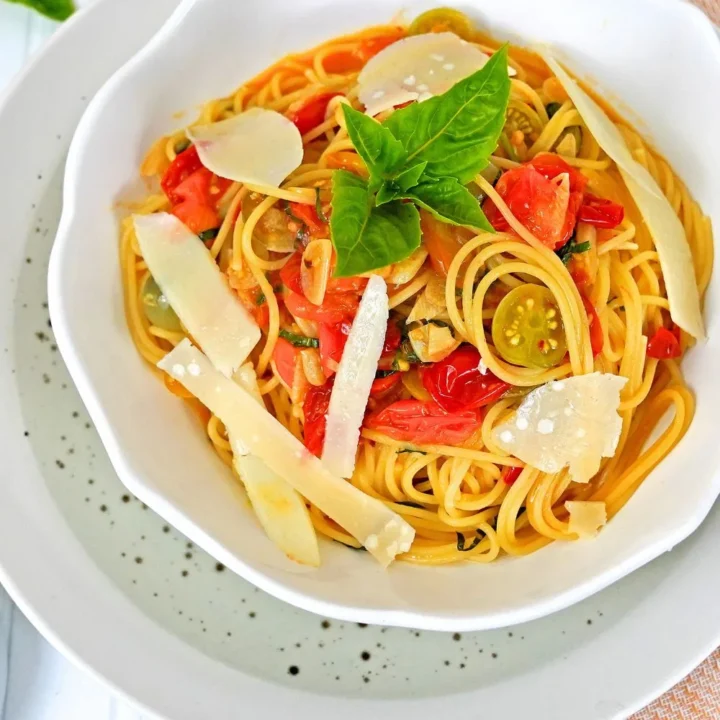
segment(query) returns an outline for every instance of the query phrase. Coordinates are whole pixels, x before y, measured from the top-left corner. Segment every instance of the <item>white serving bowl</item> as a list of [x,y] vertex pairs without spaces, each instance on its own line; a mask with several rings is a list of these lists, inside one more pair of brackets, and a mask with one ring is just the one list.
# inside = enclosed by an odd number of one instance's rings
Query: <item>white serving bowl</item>
[[[130,491],[227,566],[272,595],[311,611],[345,620],[440,630],[477,630],[523,622],[578,602],[673,547],[698,527],[720,492],[720,444],[715,427],[720,390],[716,361],[720,345],[719,284],[713,281],[705,305],[710,340],[691,351],[683,367],[698,400],[696,418],[684,440],[646,481],[624,509],[593,542],[556,543],[526,558],[505,558],[492,564],[426,568],[397,563],[384,572],[369,555],[323,541],[322,567],[314,571],[285,559],[264,535],[236,481],[212,451],[201,428],[179,400],[168,393],[137,354],[125,324],[118,260],[118,222],[115,205],[138,189],[138,166],[149,145],[159,136],[189,121],[203,101],[225,94],[289,52],[304,50],[326,39],[390,19],[402,8],[412,15],[435,5],[422,0],[268,0],[251,4],[234,0],[187,0],[154,39],[104,86],[89,106],[73,140],[66,170],[64,212],[52,254],[49,278],[50,309],[59,347],[118,473]],[[709,21],[697,9],[676,0],[545,0],[541,7],[533,0],[470,0],[458,6],[494,35],[523,44],[550,42],[577,75],[596,81],[601,93],[613,100],[667,158],[720,228],[720,147],[715,130],[720,111],[720,44]],[[172,117],[180,110],[188,111],[181,121]]]

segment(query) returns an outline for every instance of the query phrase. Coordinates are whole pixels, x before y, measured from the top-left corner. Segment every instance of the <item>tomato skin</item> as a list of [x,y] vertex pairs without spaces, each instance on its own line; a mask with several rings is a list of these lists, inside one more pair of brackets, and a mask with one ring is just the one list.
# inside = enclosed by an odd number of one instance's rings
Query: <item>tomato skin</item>
[[660,327],[649,341],[647,345],[647,349],[646,353],[648,357],[663,360],[681,357],[682,351],[679,340],[679,330],[672,331],[664,327]]
[[301,135],[305,135],[323,122],[324,122],[328,104],[332,98],[343,94],[335,92],[328,92],[318,94],[310,98],[301,105],[295,109],[290,110],[287,115],[288,119],[297,127]]
[[299,203],[289,202],[289,210],[291,215],[303,222],[307,227],[311,234],[315,234],[319,233],[327,228],[327,223],[322,221],[318,215],[315,206]]
[[317,457],[321,457],[324,444],[327,421],[327,416],[333,384],[331,380],[319,387],[310,386],[303,402],[304,421],[303,430],[304,443],[308,450]]
[[319,325],[319,349],[322,367],[326,377],[332,376],[336,371],[337,366],[341,360],[343,351],[351,328],[351,323],[347,321],[332,325],[324,323]]
[[436,219],[428,212],[420,210],[422,241],[428,252],[433,268],[444,277],[446,277],[450,266],[456,254],[464,244],[473,234],[455,226],[443,223]]
[[582,204],[579,209],[578,214],[578,220],[602,229],[611,229],[616,227],[621,223],[624,218],[624,207],[607,199],[597,197],[590,194],[586,194]]
[[284,298],[286,307],[293,316],[300,318],[328,324],[337,324],[354,317],[359,305],[359,298],[355,295],[348,293],[326,294],[324,302],[319,306],[313,304],[303,295],[289,291]]
[[393,356],[400,346],[402,341],[402,334],[400,329],[396,322],[389,318],[387,325],[385,339],[381,357]]
[[174,192],[177,187],[192,174],[203,167],[196,146],[192,145],[183,152],[177,155],[165,172],[161,180],[161,187],[172,204],[180,201],[180,199],[174,196]]
[[281,282],[290,290],[296,294],[303,295],[301,275],[302,251],[296,251],[289,259],[279,272]]
[[390,33],[374,38],[370,38],[360,42],[357,47],[351,50],[338,52],[328,56],[324,61],[323,65],[326,72],[331,73],[343,73],[360,69],[375,55],[388,46],[406,35],[405,28],[397,27]]
[[569,176],[571,193],[578,192],[583,193],[588,181],[588,179],[578,170],[572,167],[560,157],[551,153],[540,153],[533,158],[528,164],[530,165],[548,179],[553,180],[559,175],[565,173]]
[[511,386],[488,371],[484,376],[478,368],[481,357],[475,346],[464,344],[443,360],[422,369],[421,374],[423,385],[437,405],[447,412],[474,410],[490,403],[502,396]]
[[370,394],[373,397],[382,396],[398,384],[401,380],[401,373],[396,371],[382,377],[376,377],[372,384]]
[[502,480],[508,485],[514,484],[519,477],[524,468],[522,467],[507,467],[502,474]]
[[581,293],[582,301],[588,317],[591,346],[593,357],[595,357],[601,353],[604,345],[604,338],[601,325],[596,310],[590,301],[585,295]]
[[455,445],[461,444],[469,438],[481,422],[481,415],[479,411],[466,410],[461,412],[447,413],[435,403],[431,401],[407,400],[400,400],[391,404],[379,412],[368,415],[364,425],[369,429],[378,431],[396,440],[423,445],[432,444]]
[[296,361],[299,356],[300,350],[292,345],[289,341],[284,338],[278,338],[273,353],[273,360],[278,373],[280,377],[290,389],[292,387],[295,373]]

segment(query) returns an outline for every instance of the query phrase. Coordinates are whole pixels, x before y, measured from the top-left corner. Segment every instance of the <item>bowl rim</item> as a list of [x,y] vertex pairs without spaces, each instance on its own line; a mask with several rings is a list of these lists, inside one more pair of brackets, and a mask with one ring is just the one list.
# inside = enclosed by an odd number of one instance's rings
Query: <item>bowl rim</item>
[[[165,24],[141,50],[107,80],[88,106],[73,137],[67,160],[63,186],[64,201],[61,219],[51,256],[48,277],[48,296],[53,327],[59,349],[117,473],[128,489],[221,562],[236,569],[250,582],[277,598],[308,611],[347,621],[433,630],[470,631],[503,627],[535,619],[567,607],[606,587],[670,549],[690,535],[703,521],[717,498],[708,496],[694,514],[663,537],[637,550],[622,561],[574,586],[517,609],[477,615],[385,607],[360,607],[326,600],[291,587],[259,571],[236,555],[232,555],[164,501],[162,497],[144,484],[141,474],[134,469],[133,460],[123,451],[82,358],[75,346],[65,307],[63,288],[64,252],[70,241],[77,214],[77,194],[75,190],[82,168],[83,151],[102,111],[111,101],[115,91],[152,57],[181,26],[202,0],[182,0]],[[699,30],[710,31],[720,72],[720,41],[709,19],[696,7],[682,0],[654,0],[658,5],[682,9]]]

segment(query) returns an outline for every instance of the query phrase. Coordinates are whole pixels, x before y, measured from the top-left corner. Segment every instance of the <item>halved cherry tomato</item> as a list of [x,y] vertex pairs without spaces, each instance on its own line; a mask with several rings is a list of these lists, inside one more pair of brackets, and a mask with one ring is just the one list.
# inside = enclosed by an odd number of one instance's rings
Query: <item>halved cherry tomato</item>
[[378,377],[372,382],[370,394],[373,397],[377,397],[383,395],[398,384],[401,380],[401,376],[400,372],[394,371],[388,374]]
[[280,278],[282,283],[291,291],[303,296],[301,277],[302,251],[296,251],[289,259],[280,271]]
[[391,404],[379,412],[368,415],[365,421],[365,427],[378,431],[396,440],[421,444],[459,445],[469,438],[481,422],[481,412],[469,410],[447,413],[435,403],[430,401],[425,402],[417,400],[400,400]]
[[178,218],[194,233],[200,233],[206,230],[218,227],[220,223],[219,215],[211,203],[210,196],[210,191],[213,174],[205,168],[200,168],[176,186],[172,193],[174,199],[171,211]]
[[290,202],[289,207],[291,215],[303,222],[307,227],[311,234],[323,231],[327,228],[327,223],[320,219],[314,206],[305,204]]
[[327,414],[333,385],[331,380],[320,386],[310,386],[303,402],[304,421],[303,430],[304,443],[308,450],[317,457],[321,456],[324,444],[327,420]]
[[559,156],[551,153],[540,153],[533,158],[528,164],[532,166],[545,177],[550,180],[554,179],[559,175],[564,173],[568,174],[570,183],[570,192],[583,192],[589,180],[578,170],[570,165]]
[[604,340],[602,329],[596,310],[588,298],[581,293],[583,304],[586,311],[589,323],[589,328],[591,345],[593,357],[595,357],[601,353],[603,348]]
[[394,356],[402,341],[402,333],[397,323],[392,318],[388,320],[384,344],[381,356],[382,357]]
[[161,186],[167,197],[172,203],[179,202],[179,198],[174,197],[174,189],[195,172],[203,167],[196,146],[192,145],[183,152],[178,154],[166,170],[161,180]]
[[522,467],[507,467],[502,474],[502,480],[508,485],[512,485],[517,480],[521,473],[524,468]]
[[565,355],[567,348],[564,327],[561,315],[553,294],[547,287],[528,283],[515,288],[506,295],[496,309],[492,323],[492,337],[495,348],[502,358],[512,364],[530,368],[549,368],[558,365]]
[[332,325],[324,323],[320,324],[319,329],[319,349],[322,368],[327,378],[334,374],[341,359],[344,348],[351,328],[351,323],[347,321]]
[[349,293],[343,293],[327,294],[321,306],[314,305],[303,295],[289,291],[284,298],[286,307],[293,316],[303,319],[312,320],[320,323],[337,324],[354,317],[359,305],[359,296]]
[[408,31],[412,35],[417,35],[438,32],[451,32],[465,40],[473,40],[474,28],[469,18],[462,12],[449,8],[442,7],[427,11],[418,16],[411,24]]
[[474,346],[464,344],[443,360],[422,369],[421,374],[424,387],[436,403],[444,410],[448,412],[477,409],[494,401],[502,396],[511,386],[488,371],[484,376],[479,370],[480,354]]
[[652,358],[661,359],[669,359],[681,357],[682,351],[679,339],[679,329],[674,332],[664,327],[660,327],[649,341],[647,347],[647,356]]
[[617,227],[622,221],[624,217],[624,209],[622,205],[613,202],[607,199],[597,197],[587,193],[578,212],[578,220],[589,224],[599,228],[611,229]]
[[324,121],[328,104],[332,98],[342,94],[337,92],[327,92],[315,95],[306,100],[302,101],[298,106],[291,105],[287,114],[288,119],[297,127],[301,135],[305,135]]
[[375,55],[389,45],[404,37],[406,33],[405,28],[397,27],[387,34],[362,41],[352,50],[345,50],[329,55],[324,59],[323,64],[325,71],[329,73],[344,73],[359,70]]
[[422,241],[429,254],[432,266],[439,273],[446,276],[453,259],[462,246],[473,236],[472,232],[456,226],[441,222],[433,217],[428,211],[420,210]]
[[296,361],[299,356],[300,350],[294,346],[287,340],[283,338],[278,338],[273,353],[273,360],[278,373],[280,377],[288,387],[292,388],[295,374]]

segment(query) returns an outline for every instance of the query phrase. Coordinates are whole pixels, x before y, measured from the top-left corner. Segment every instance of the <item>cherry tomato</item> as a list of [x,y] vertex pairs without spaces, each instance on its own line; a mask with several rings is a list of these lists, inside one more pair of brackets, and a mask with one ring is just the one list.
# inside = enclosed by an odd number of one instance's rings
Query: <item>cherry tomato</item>
[[425,388],[436,403],[445,411],[450,412],[476,409],[494,401],[503,395],[511,386],[488,371],[484,376],[479,370],[480,354],[474,346],[464,344],[443,360],[422,369],[422,380]]
[[559,175],[564,173],[568,174],[570,183],[570,192],[583,192],[587,184],[588,180],[580,171],[574,168],[557,155],[550,153],[540,153],[533,158],[528,164],[534,168],[549,180],[555,179]]
[[443,7],[427,11],[418,16],[411,24],[408,31],[412,35],[417,35],[435,32],[451,32],[465,40],[471,40],[474,35],[474,27],[469,18],[462,12],[449,8]]
[[278,373],[280,377],[288,387],[292,388],[295,374],[296,362],[299,357],[300,350],[294,346],[287,340],[283,338],[278,338],[273,353],[273,360]]
[[351,323],[347,321],[336,324],[320,324],[319,329],[319,349],[322,368],[327,378],[334,374],[341,359],[344,348],[351,328]]
[[361,41],[355,48],[334,53],[326,57],[323,63],[325,71],[329,73],[343,73],[360,70],[368,61],[386,47],[405,36],[406,32],[403,27],[396,27],[386,34]]
[[317,234],[325,231],[328,224],[320,219],[314,206],[300,203],[291,202],[289,205],[290,214],[302,222],[306,225],[311,234]]
[[161,186],[171,203],[178,202],[178,198],[174,197],[174,189],[195,172],[203,167],[195,146],[191,145],[184,151],[178,154],[166,170],[161,180]]
[[370,396],[377,397],[383,395],[398,384],[401,380],[401,374],[395,371],[379,377],[376,377],[371,386]]
[[669,359],[681,357],[682,352],[679,340],[679,329],[674,332],[664,327],[660,327],[649,341],[647,347],[647,356],[652,358],[661,359]]
[[578,220],[589,224],[598,228],[611,229],[617,227],[622,221],[624,217],[624,209],[622,205],[613,202],[607,199],[600,198],[590,194],[586,194],[583,203],[578,212]]
[[280,277],[281,281],[288,289],[297,294],[303,295],[301,277],[302,251],[296,251],[289,259],[280,271]]
[[332,389],[332,381],[328,381],[322,387],[310,386],[303,402],[304,421],[303,430],[304,443],[308,450],[317,457],[321,456],[324,444],[327,420],[327,415]]
[[589,328],[591,345],[593,357],[595,357],[601,353],[604,345],[604,338],[601,325],[596,310],[588,298],[581,293],[583,304],[586,311],[589,323]]
[[519,477],[524,467],[507,467],[502,474],[502,480],[508,485],[512,485]]
[[335,92],[327,92],[315,95],[306,100],[302,101],[297,107],[291,106],[287,114],[288,119],[297,127],[301,135],[305,135],[324,121],[328,104],[332,98],[342,94]]
[[422,239],[430,257],[433,268],[439,273],[446,276],[453,259],[462,246],[473,236],[472,232],[456,226],[441,222],[433,217],[428,211],[420,210]]
[[354,317],[359,305],[359,296],[349,293],[341,293],[331,294],[327,293],[321,306],[315,305],[308,300],[304,296],[291,291],[286,294],[284,299],[287,309],[293,316],[303,319],[312,320],[320,323],[337,324]]
[[492,337],[496,350],[507,362],[524,367],[533,368],[549,368],[558,365],[565,355],[567,348],[563,322],[553,294],[547,287],[533,284],[524,284],[514,289],[504,297],[498,306],[493,317],[492,328]]
[[397,323],[392,318],[388,320],[384,344],[381,356],[382,357],[394,356],[395,353],[400,346],[402,339],[402,333]]
[[468,439],[481,422],[480,411],[465,411],[448,413],[433,402],[414,400],[400,400],[391,404],[379,412],[370,414],[366,419],[365,426],[369,429],[376,430],[396,440],[422,445],[427,444],[459,445]]

